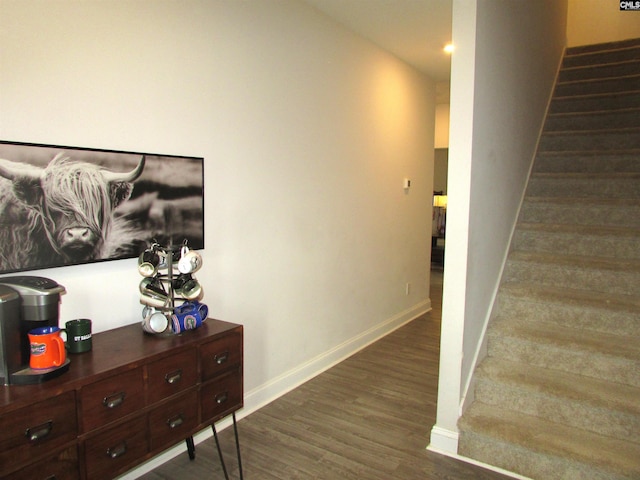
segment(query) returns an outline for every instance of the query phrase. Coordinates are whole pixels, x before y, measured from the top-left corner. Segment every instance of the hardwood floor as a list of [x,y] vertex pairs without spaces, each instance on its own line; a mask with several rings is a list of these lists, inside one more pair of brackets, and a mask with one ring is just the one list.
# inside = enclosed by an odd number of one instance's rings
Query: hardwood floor
[[[504,480],[509,477],[427,451],[430,431],[435,421],[436,410],[441,304],[442,273],[435,270],[432,274],[432,312],[425,314],[291,392],[238,422],[244,478],[250,480],[321,479],[325,480],[458,479]],[[146,480],[224,478],[213,437],[197,446],[196,461],[190,461],[185,453],[142,477]],[[230,477],[239,479],[232,427],[219,434]]]

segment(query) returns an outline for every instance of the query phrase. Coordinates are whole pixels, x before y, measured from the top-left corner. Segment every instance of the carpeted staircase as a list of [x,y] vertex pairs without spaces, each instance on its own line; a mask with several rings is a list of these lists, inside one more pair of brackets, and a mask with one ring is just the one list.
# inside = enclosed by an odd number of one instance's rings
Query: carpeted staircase
[[536,480],[561,479],[640,479],[640,39],[567,49],[551,104],[487,335],[487,354],[475,373],[475,400],[460,420],[459,454]]

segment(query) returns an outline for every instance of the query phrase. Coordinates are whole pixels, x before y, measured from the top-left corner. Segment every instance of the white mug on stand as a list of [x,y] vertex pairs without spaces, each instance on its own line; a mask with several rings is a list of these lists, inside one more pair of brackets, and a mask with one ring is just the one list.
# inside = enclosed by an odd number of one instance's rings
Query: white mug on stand
[[194,250],[190,250],[187,246],[183,246],[181,250],[181,256],[178,262],[178,269],[180,273],[185,274],[189,274],[194,273],[200,269],[202,265],[202,258],[200,254]]
[[166,314],[160,311],[156,311],[154,307],[146,306],[143,309],[143,314],[142,327],[145,332],[155,334],[162,333],[166,331],[169,325],[169,320]]

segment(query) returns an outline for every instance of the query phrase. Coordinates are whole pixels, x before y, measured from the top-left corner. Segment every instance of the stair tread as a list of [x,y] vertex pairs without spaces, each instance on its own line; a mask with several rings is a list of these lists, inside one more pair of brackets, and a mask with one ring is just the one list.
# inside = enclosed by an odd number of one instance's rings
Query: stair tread
[[600,257],[573,255],[565,255],[539,252],[519,251],[513,251],[509,257],[509,261],[519,261],[551,264],[565,266],[572,266],[579,265],[586,268],[635,272],[640,272],[640,260],[636,259],[619,259],[607,257]]
[[490,406],[476,401],[464,414],[459,423],[462,430],[470,428],[489,436],[547,455],[575,459],[580,462],[595,465],[600,468],[612,471],[635,478],[640,477],[640,444],[623,441],[523,414]]
[[566,351],[580,351],[594,353],[636,361],[640,361],[640,342],[627,335],[618,335],[601,332],[597,332],[567,327],[547,322],[536,322],[535,326],[522,319],[504,318],[499,315],[494,319],[492,326],[489,330],[489,335],[493,336],[497,334],[528,339],[531,343],[542,344],[564,349]]
[[612,308],[634,312],[640,311],[640,298],[634,295],[617,294],[547,286],[522,282],[513,282],[504,284],[500,287],[507,295],[522,297],[528,297],[535,301],[550,301],[556,303],[562,303],[600,308]]
[[531,394],[541,394],[546,396],[561,397],[563,400],[589,404],[593,406],[640,416],[640,388],[586,376],[571,374],[558,370],[545,368],[493,357],[487,357],[480,366],[478,371],[482,376],[497,382],[517,384]]
[[[555,86],[564,86],[574,84],[596,83],[606,81],[617,80],[636,79],[640,80],[640,74],[634,73],[629,74],[619,75],[606,77],[590,78],[570,80],[558,81]],[[624,62],[625,63],[629,63],[631,64],[640,62],[638,59],[635,59]],[[588,66],[582,66],[582,68],[591,68],[603,65],[590,65]],[[571,68],[574,69],[578,67],[574,66],[572,67],[566,67],[566,71]],[[606,65],[613,65],[618,64],[623,62],[614,62],[616,63]]]
[[565,54],[568,58],[596,53],[613,52],[638,48],[640,45],[640,38],[629,38],[629,39],[610,41],[612,42],[605,42],[583,45],[567,47]]
[[577,136],[581,135],[598,133],[601,134],[631,134],[640,132],[640,127],[634,127],[605,128],[601,128],[590,130],[581,129],[575,130],[557,130],[545,131],[541,134],[548,137],[555,136],[564,136],[573,135]]
[[530,176],[533,178],[560,178],[589,179],[607,178],[612,179],[629,178],[640,179],[640,172],[535,172]]
[[582,71],[592,69],[606,68],[610,68],[615,66],[626,65],[634,65],[640,62],[640,60],[636,59],[629,59],[625,60],[619,60],[612,62],[595,63],[591,64],[570,66],[565,66],[561,68],[561,73],[575,71]]
[[622,207],[627,206],[636,207],[640,207],[640,199],[620,197],[609,197],[605,198],[589,197],[550,196],[537,196],[527,195],[524,200],[524,202],[536,203],[549,203],[557,205],[596,206],[603,206]]
[[639,151],[637,148],[620,148],[616,149],[612,148],[599,148],[577,149],[571,150],[566,149],[546,150],[538,150],[537,155],[561,155],[565,156],[586,155],[596,156],[599,155],[632,155]]
[[549,159],[556,159],[577,158],[578,160],[583,159],[600,159],[603,161],[607,161],[613,157],[622,160],[640,160],[640,149],[626,149],[625,150],[610,152],[612,151],[608,151],[589,150],[576,153],[575,152],[559,150],[551,151],[539,151],[536,155],[536,161],[540,158]]
[[623,236],[636,237],[640,237],[640,227],[612,226],[587,225],[575,224],[533,223],[535,222],[519,222],[517,226],[517,230],[535,231],[541,232],[574,234],[594,236],[613,236],[618,237]]
[[579,99],[596,98],[603,98],[615,96],[628,95],[634,95],[640,93],[640,90],[628,90],[624,91],[601,92],[593,93],[585,93],[566,95],[554,95],[552,101],[575,100]]
[[559,112],[549,113],[546,118],[558,118],[562,117],[567,118],[572,117],[595,116],[600,116],[616,114],[633,113],[640,113],[640,107],[622,107],[617,109],[609,110],[594,110],[590,111],[570,112]]

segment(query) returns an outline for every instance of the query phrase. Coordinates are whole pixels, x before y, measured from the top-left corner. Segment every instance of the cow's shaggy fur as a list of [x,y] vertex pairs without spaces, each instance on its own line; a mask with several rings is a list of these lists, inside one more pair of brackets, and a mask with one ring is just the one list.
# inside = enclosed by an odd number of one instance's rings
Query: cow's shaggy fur
[[[57,155],[44,170],[34,169],[30,175],[17,176],[13,181],[0,177],[0,271],[12,271],[83,262],[120,256],[127,243],[135,241],[135,229],[122,217],[114,218],[113,211],[119,204],[129,198],[133,185],[128,182],[106,182],[102,170],[96,165],[73,161],[61,155]],[[79,226],[86,230],[86,236],[91,241],[82,240],[70,245],[68,229]],[[11,164],[13,171],[28,170],[28,166],[5,161],[4,165]],[[37,172],[39,176],[35,181],[33,172]]]

